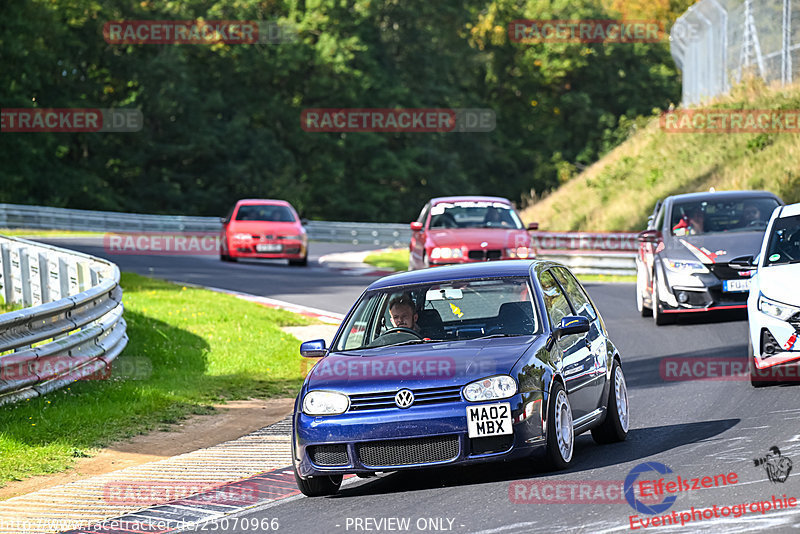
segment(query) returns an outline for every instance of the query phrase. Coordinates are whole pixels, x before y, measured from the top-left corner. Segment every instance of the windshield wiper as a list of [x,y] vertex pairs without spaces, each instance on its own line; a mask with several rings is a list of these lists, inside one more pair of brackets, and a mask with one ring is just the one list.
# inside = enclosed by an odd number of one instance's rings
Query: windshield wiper
[[531,335],[533,334],[519,334],[499,333],[495,333],[497,334],[492,334],[475,338],[472,338],[472,340],[483,339],[487,339],[505,337],[517,337]]
[[393,346],[391,347],[398,346],[407,345],[422,344],[443,342],[447,340],[435,339],[413,339],[415,340],[410,340],[403,342],[398,343],[384,346]]

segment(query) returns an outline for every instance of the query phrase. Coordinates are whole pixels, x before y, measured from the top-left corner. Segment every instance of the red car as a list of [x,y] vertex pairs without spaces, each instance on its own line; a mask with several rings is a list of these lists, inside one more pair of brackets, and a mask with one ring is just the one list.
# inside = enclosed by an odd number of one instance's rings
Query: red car
[[246,199],[238,201],[225,218],[222,219],[223,226],[221,238],[220,260],[225,261],[235,261],[239,258],[288,259],[290,265],[307,266],[307,233],[295,209],[287,201],[267,199]]
[[411,223],[412,236],[410,246],[409,270],[438,265],[509,259],[530,259],[535,257],[535,251],[529,231],[538,229],[538,223],[531,223],[527,230],[509,200],[500,197],[467,196],[463,197],[442,197],[433,199],[425,205],[417,221]]

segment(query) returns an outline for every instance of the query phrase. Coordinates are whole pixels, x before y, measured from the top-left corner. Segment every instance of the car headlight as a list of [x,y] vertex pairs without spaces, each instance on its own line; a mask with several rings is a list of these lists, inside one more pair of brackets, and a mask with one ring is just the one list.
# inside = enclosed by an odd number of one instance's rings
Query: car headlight
[[464,396],[468,401],[473,402],[508,398],[514,395],[517,391],[517,386],[515,381],[512,377],[505,375],[500,375],[482,379],[471,383],[465,386],[464,391]]
[[252,235],[251,234],[243,233],[236,233],[231,237],[236,240],[248,240],[252,239]]
[[341,393],[330,391],[311,391],[304,396],[302,408],[305,414],[314,416],[323,415],[335,415],[343,413],[349,408],[349,398],[345,395]]
[[284,235],[282,236],[277,236],[277,239],[286,240],[301,240],[303,236],[299,235]]
[[434,247],[431,252],[431,259],[454,259],[463,257],[462,249],[458,248],[440,247]]
[[506,249],[506,253],[508,257],[514,258],[527,259],[525,258],[534,257],[533,249],[526,247],[518,247]]
[[775,317],[781,320],[787,320],[795,314],[800,312],[800,308],[769,299],[760,293],[758,301],[758,309],[765,314]]
[[709,273],[709,271],[704,264],[698,261],[686,260],[675,260],[665,259],[664,262],[665,266],[671,271],[679,273]]

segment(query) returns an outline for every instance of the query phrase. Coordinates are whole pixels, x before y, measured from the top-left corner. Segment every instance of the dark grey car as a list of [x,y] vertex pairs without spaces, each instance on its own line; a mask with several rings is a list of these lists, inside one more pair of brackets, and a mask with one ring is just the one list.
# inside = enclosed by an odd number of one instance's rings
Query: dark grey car
[[639,234],[639,251],[636,259],[637,269],[637,307],[643,317],[652,314],[657,325],[665,324],[677,314],[726,309],[745,309],[751,272],[733,269],[727,263],[738,256],[757,255],[772,211],[784,202],[774,194],[764,191],[729,191],[686,194],[671,196],[657,203],[648,223],[648,228]]

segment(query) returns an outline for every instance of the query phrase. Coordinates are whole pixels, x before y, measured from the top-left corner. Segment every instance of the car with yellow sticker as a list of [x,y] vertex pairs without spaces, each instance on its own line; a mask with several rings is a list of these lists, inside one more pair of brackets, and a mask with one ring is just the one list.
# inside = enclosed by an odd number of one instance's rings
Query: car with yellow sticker
[[610,339],[597,307],[569,269],[552,261],[512,260],[460,265],[395,274],[376,281],[367,288],[344,319],[329,348],[323,339],[302,343],[301,356],[319,359],[304,381],[294,407],[292,449],[295,478],[302,493],[311,497],[337,493],[344,475],[372,476],[382,472],[528,458],[560,470],[572,464],[575,435],[589,430],[599,444],[625,440],[629,425],[628,396],[619,352]]

